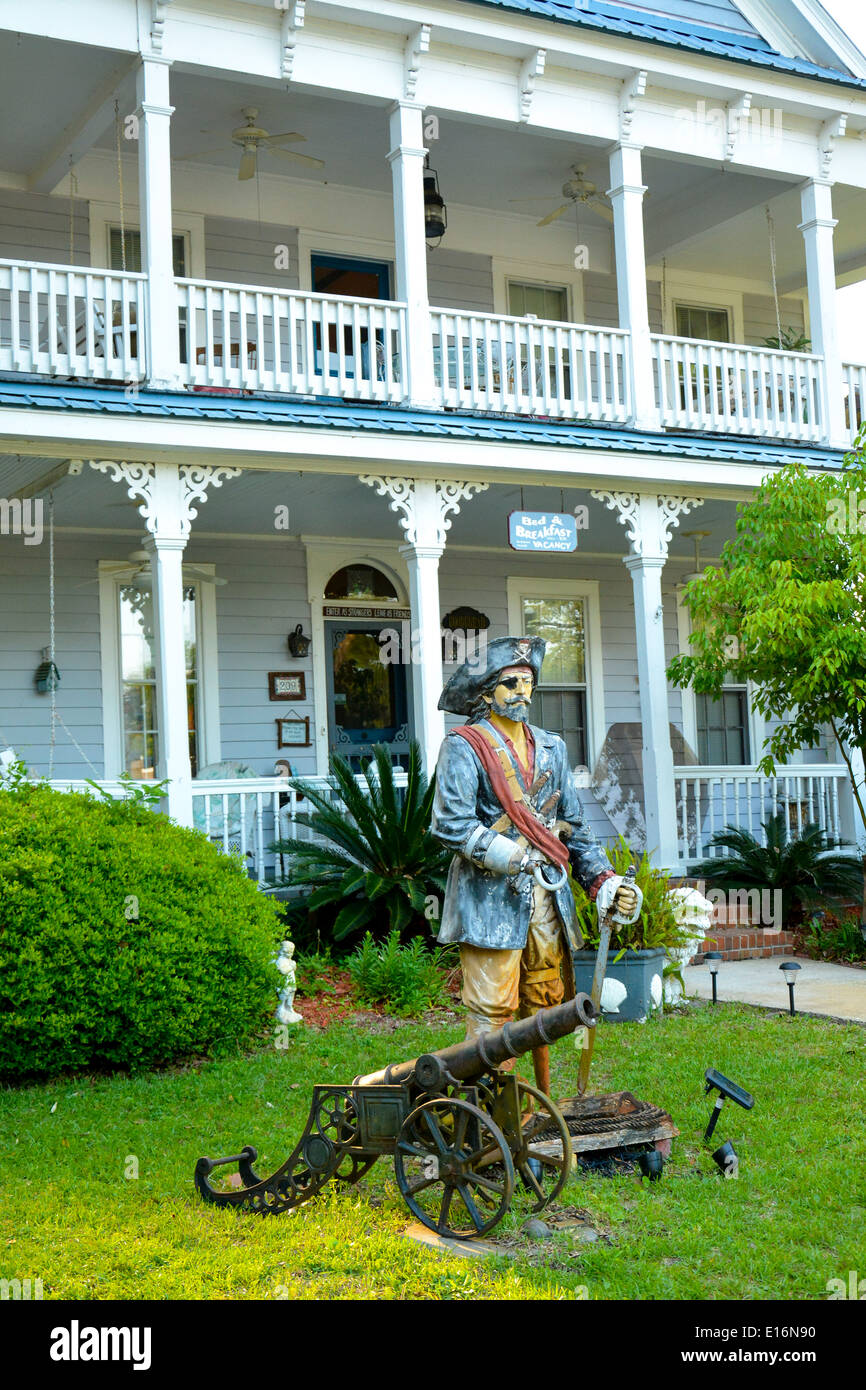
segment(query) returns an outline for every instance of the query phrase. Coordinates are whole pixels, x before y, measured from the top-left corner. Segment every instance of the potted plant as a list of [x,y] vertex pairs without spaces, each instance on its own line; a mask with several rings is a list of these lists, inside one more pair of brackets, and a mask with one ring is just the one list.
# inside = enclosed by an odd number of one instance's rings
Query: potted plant
[[[665,977],[679,973],[679,962],[668,959],[668,953],[687,946],[690,935],[688,926],[682,922],[676,899],[670,895],[670,875],[651,864],[646,852],[638,859],[622,837],[607,852],[612,868],[621,875],[634,863],[636,870],[636,883],[644,895],[641,914],[634,924],[614,928],[605,980],[612,982],[604,992],[602,1004],[605,1015],[618,1021],[633,1020],[643,1022],[651,1012],[662,1005]],[[573,953],[576,990],[590,993],[599,942],[599,929],[596,909],[580,886],[572,880],[572,887],[579,926],[584,937],[584,948]]]

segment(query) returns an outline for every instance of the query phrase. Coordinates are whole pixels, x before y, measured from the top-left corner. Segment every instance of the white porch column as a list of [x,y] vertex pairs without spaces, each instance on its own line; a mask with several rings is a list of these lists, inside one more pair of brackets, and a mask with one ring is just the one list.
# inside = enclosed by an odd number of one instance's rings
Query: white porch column
[[139,126],[139,197],[141,228],[142,267],[148,278],[144,290],[146,327],[148,385],[160,389],[173,389],[179,384],[179,316],[173,264],[170,144],[170,120],[173,109],[169,102],[169,62],[160,56],[143,56],[137,74],[137,115]]
[[616,275],[620,328],[629,331],[633,422],[636,428],[658,430],[659,414],[656,404],[648,310],[642,201],[646,188],[641,181],[641,146],[620,142],[609,151],[611,187],[607,193],[613,207]]
[[619,513],[619,521],[626,526],[631,553],[623,560],[632,577],[634,595],[640,705],[642,729],[642,766],[647,849],[659,865],[670,868],[681,863],[667,689],[661,575],[667,556],[671,526],[679,524],[679,516],[700,505],[703,499],[596,491],[591,494]]
[[398,101],[389,109],[391,149],[387,157],[391,166],[393,189],[397,290],[397,298],[407,304],[407,325],[405,351],[407,356],[409,397],[413,405],[428,407],[434,405],[432,335],[428,291],[424,213],[423,174],[426,151],[423,146],[423,108],[414,101]]
[[398,513],[407,542],[399,548],[409,570],[411,613],[411,676],[414,735],[421,745],[424,767],[428,776],[434,771],[445,730],[443,712],[437,708],[443,685],[441,634],[441,612],[438,579],[439,560],[444,550],[447,531],[451,524],[449,513],[459,511],[461,502],[486,489],[489,484],[362,475],[360,481],[375,488],[380,495],[390,497],[390,508]]
[[845,425],[842,366],[838,334],[835,267],[833,247],[833,232],[837,222],[832,215],[832,185],[828,180],[812,179],[801,187],[801,211],[803,220],[800,225],[805,244],[808,298],[813,350],[823,357],[822,376],[824,387],[824,438],[831,446],[847,448],[851,440]]
[[128,497],[141,502],[139,509],[146,526],[145,549],[149,552],[153,587],[157,697],[158,779],[168,780],[167,797],[169,815],[180,824],[192,825],[192,786],[189,741],[183,614],[182,556],[189,536],[191,520],[198,514],[195,504],[205,502],[208,486],[220,486],[225,478],[238,477],[241,469],[209,466],[136,463],[107,460],[90,462],[93,468],[126,485]]

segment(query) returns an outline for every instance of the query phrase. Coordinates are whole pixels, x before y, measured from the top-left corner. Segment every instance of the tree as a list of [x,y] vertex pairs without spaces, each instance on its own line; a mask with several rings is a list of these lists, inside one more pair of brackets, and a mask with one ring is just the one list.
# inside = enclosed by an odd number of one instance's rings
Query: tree
[[[683,597],[692,617],[691,653],[676,656],[667,673],[674,683],[718,699],[726,676],[753,683],[755,706],[767,718],[781,720],[766,739],[759,769],[769,775],[798,748],[819,746],[826,725],[832,729],[848,772],[860,821],[866,837],[866,790],[852,762],[852,749],[866,756],[866,432],[862,430],[841,473],[813,473],[796,461],[766,479],[749,502],[739,506],[735,537],[724,545],[719,565],[709,567],[686,586]],[[866,855],[864,851],[864,919],[866,915]]]

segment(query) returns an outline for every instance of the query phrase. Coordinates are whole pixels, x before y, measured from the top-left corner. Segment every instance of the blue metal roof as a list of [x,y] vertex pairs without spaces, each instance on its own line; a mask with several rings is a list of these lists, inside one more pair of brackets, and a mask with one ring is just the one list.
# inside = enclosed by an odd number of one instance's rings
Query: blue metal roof
[[355,432],[362,431],[417,436],[466,439],[684,457],[705,461],[727,461],[780,466],[796,458],[815,466],[839,469],[845,456],[843,451],[814,445],[692,433],[642,432],[618,426],[566,423],[535,417],[517,418],[486,414],[421,410],[360,403],[346,404],[323,399],[308,402],[291,399],[142,391],[128,396],[122,387],[0,380],[0,408],[70,410],[82,413],[181,419]]
[[866,79],[858,78],[846,70],[825,67],[807,60],[778,53],[759,34],[709,25],[691,17],[662,14],[630,5],[609,3],[605,0],[469,0],[478,3],[534,15],[540,18],[706,54],[740,63],[765,67],[795,75],[866,89]]

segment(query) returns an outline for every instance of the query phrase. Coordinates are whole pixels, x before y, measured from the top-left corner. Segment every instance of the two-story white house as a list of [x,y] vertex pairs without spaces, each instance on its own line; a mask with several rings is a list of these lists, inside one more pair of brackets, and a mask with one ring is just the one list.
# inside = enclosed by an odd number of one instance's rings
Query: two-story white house
[[866,410],[866,365],[841,360],[835,288],[866,276],[866,60],[816,0],[229,0],[0,0],[0,742],[58,784],[167,777],[170,814],[224,836],[238,815],[261,879],[282,802],[272,773],[279,757],[301,775],[326,776],[331,749],[355,758],[382,741],[400,762],[415,737],[432,767],[446,726],[437,707],[444,667],[469,642],[517,630],[545,635],[550,651],[532,717],[566,737],[594,829],[607,840],[620,830],[684,871],[724,822],[757,826],[777,806],[850,842],[855,826],[838,749],[808,749],[773,781],[755,773],[764,732],[747,690],[731,686],[720,702],[668,688],[665,666],[689,638],[681,585],[733,535],[736,507],[768,472],[797,457],[816,470],[837,470]]

